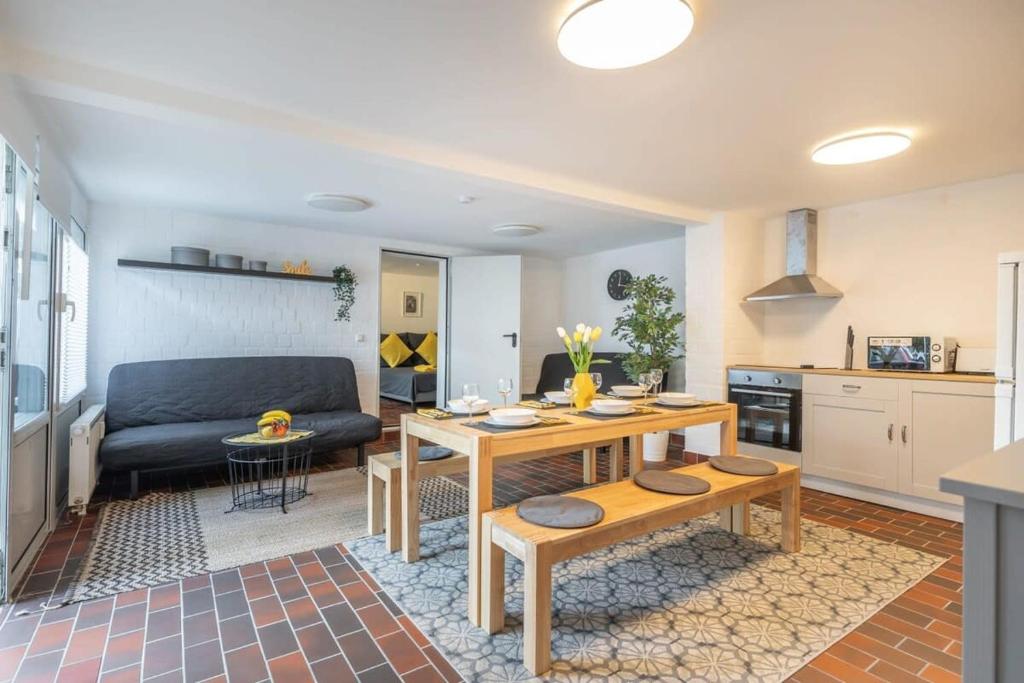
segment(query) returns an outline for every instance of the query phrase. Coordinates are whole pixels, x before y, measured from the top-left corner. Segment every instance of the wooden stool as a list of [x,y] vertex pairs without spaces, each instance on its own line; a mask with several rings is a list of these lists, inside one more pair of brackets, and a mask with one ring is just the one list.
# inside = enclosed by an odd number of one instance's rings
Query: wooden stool
[[[369,456],[367,476],[368,484],[368,534],[375,535],[384,532],[388,550],[392,553],[401,549],[401,460],[399,451]],[[420,478],[425,478],[469,471],[469,456],[455,453],[447,459],[419,462],[417,468]]]

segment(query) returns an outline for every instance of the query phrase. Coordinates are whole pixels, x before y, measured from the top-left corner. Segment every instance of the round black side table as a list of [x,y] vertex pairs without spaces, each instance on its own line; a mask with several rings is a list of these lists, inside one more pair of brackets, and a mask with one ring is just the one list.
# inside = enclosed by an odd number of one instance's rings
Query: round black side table
[[[307,487],[312,450],[311,441],[316,432],[310,431],[297,438],[285,439],[256,439],[250,434],[235,434],[223,438],[221,442],[228,447],[228,460],[230,483],[232,490],[232,508],[225,512],[280,507],[283,514],[287,512],[286,504],[297,502],[308,495]],[[239,441],[243,437],[251,440]]]

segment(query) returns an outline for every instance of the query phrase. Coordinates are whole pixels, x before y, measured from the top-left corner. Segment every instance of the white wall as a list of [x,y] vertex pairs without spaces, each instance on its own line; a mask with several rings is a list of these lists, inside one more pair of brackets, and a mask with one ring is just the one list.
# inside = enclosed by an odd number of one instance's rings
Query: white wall
[[[762,281],[763,233],[761,223],[752,217],[740,214],[718,214],[710,224],[686,228],[686,272],[687,342],[686,389],[706,400],[721,401],[727,399],[726,368],[729,364],[758,362],[761,358],[763,313],[758,304],[743,304],[742,297],[757,288]],[[719,450],[719,425],[708,425],[686,429],[686,449],[705,454],[717,454]]]
[[39,137],[39,196],[44,205],[65,226],[69,226],[72,215],[84,228],[88,221],[88,202],[64,161],[63,155],[50,132],[27,105],[9,76],[0,74],[0,135],[32,169],[36,162],[36,138]]
[[[676,293],[678,310],[686,312],[686,272],[685,268],[687,247],[684,235],[670,240],[643,244],[571,258],[565,260],[562,282],[562,325],[568,328],[579,322],[602,326],[607,333],[596,346],[598,351],[627,351],[628,347],[610,334],[615,320],[622,312],[625,303],[613,300],[607,293],[607,279],[615,269],[625,269],[635,276],[651,274],[667,276],[669,284]],[[670,388],[681,390],[685,382],[685,361],[678,361],[670,370]]]
[[[819,275],[845,293],[843,299],[765,302],[763,362],[791,365],[806,363],[836,367],[843,362],[846,326],[853,325],[856,335],[854,367],[866,366],[865,336],[872,335],[915,334],[940,334],[957,337],[962,346],[994,346],[995,327],[996,255],[1002,251],[1024,250],[1024,174],[1014,174],[819,211]],[[766,222],[764,262],[765,283],[784,274],[785,218],[780,216]]]
[[[96,204],[91,207],[89,396],[94,400],[104,400],[108,370],[115,364],[141,360],[248,355],[339,355],[351,358],[355,364],[363,410],[372,411],[376,405],[379,249],[383,247],[444,255],[462,254],[463,250],[348,235],[321,230],[257,223],[169,210]],[[281,261],[309,259],[315,274],[329,274],[335,265],[348,265],[360,279],[350,322],[334,322],[335,306],[330,284],[119,268],[117,258],[169,261],[171,245],[201,246],[216,252],[241,254],[248,258],[268,260],[270,269],[279,269]],[[366,335],[362,342],[355,341],[358,334]]]
[[[396,332],[411,332],[424,333],[438,330],[438,306],[439,286],[436,262],[430,262],[423,267],[434,270],[433,274],[415,275],[385,271],[381,273],[381,333]],[[403,312],[403,292],[422,292],[421,317],[404,317]]]

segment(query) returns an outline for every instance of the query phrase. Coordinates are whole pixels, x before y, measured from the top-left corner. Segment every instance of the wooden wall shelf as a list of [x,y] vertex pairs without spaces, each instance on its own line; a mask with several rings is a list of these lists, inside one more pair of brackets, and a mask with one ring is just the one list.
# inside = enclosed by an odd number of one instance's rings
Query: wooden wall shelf
[[120,267],[178,271],[196,273],[239,276],[300,281],[334,284],[334,278],[329,276],[305,275],[268,271],[257,271],[244,269],[222,268],[210,266],[199,266],[128,259],[118,259],[118,266]]

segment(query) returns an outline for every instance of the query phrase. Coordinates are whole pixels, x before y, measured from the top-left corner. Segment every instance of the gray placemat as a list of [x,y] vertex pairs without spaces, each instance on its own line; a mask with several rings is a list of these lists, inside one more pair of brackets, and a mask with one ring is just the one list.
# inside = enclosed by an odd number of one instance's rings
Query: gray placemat
[[[452,456],[454,452],[452,449],[439,446],[421,446],[418,452],[418,462],[427,462],[441,460]],[[399,450],[396,455],[400,460],[402,456]]]
[[677,495],[695,495],[704,493],[710,490],[711,484],[705,480],[692,476],[675,472],[652,470],[642,470],[633,476],[633,482],[642,488],[662,493]]
[[543,527],[569,529],[590,527],[598,523],[604,518],[604,509],[599,505],[590,501],[567,496],[553,495],[545,495],[526,499],[517,505],[517,515],[526,521]]
[[772,475],[778,473],[778,467],[772,461],[743,456],[723,455],[711,456],[708,460],[712,467],[733,474],[748,476],[763,476]]

